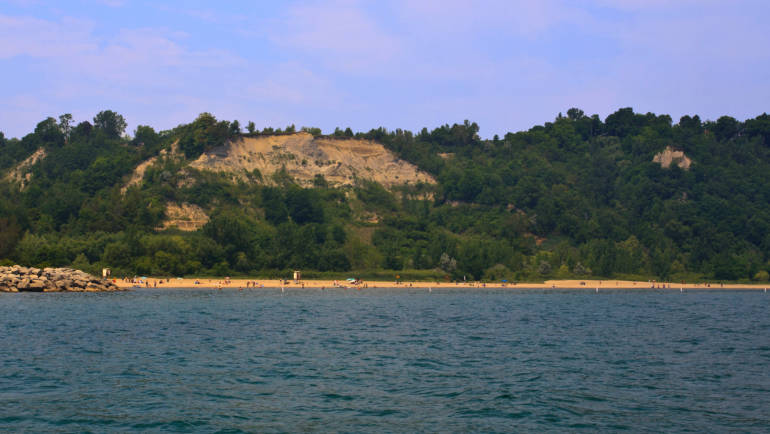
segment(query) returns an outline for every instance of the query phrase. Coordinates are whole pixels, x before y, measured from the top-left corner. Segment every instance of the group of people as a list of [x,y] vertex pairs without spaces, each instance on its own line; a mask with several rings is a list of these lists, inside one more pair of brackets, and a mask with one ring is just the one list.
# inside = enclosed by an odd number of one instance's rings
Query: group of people
[[[151,287],[150,279],[142,278],[135,276],[133,278],[125,277],[121,279],[124,282],[129,283],[140,286],[143,286],[147,288]],[[171,279],[154,279],[151,286],[157,288],[159,284],[161,285],[164,283],[169,283]],[[114,279],[113,280],[114,283],[118,283]]]

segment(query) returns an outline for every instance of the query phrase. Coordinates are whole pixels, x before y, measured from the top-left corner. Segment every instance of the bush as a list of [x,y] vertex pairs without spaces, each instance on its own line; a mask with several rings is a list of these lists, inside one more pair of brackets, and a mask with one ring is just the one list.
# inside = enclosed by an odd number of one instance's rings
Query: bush
[[484,273],[484,279],[491,281],[497,281],[505,279],[511,280],[513,274],[509,268],[502,264],[497,264],[487,269]]

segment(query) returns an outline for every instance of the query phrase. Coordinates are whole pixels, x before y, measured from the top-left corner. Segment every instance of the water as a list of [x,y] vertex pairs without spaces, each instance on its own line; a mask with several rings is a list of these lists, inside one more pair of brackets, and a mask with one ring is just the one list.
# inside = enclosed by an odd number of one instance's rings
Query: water
[[265,289],[248,291],[164,290],[98,294],[0,294],[0,431],[26,432],[119,431],[145,430],[182,432],[361,431],[632,431],[636,432],[721,431],[770,431],[770,295],[761,292],[593,291],[415,290],[330,291]]

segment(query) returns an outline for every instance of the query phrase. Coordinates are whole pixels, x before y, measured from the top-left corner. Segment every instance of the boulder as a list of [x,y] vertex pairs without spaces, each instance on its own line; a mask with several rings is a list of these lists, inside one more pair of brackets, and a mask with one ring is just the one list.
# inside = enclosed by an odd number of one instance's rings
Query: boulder
[[83,272],[69,268],[57,268],[47,267],[43,269],[15,265],[11,267],[0,267],[0,292],[14,292],[25,291],[48,292],[70,291],[79,292],[114,291],[123,290],[111,282]]
[[26,289],[30,291],[40,292],[44,291],[43,290],[46,286],[45,282],[41,280],[36,279],[30,281]]

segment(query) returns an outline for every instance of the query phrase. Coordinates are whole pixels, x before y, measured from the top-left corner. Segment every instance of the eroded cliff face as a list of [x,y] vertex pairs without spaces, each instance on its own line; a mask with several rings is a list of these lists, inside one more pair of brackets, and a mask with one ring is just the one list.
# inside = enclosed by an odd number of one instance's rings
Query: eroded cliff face
[[183,231],[196,231],[205,225],[210,219],[203,209],[197,205],[186,203],[179,204],[170,202],[166,204],[166,218],[162,223],[158,230],[163,230],[171,227],[175,227]]
[[675,151],[671,146],[667,146],[664,150],[657,154],[653,158],[653,162],[660,164],[662,168],[669,168],[673,164],[675,164],[682,169],[689,170],[689,169],[693,161],[685,155],[683,151]]
[[32,175],[30,171],[33,165],[46,156],[46,152],[43,148],[39,148],[37,151],[15,166],[5,176],[6,180],[17,183],[21,191],[30,182]]
[[423,183],[430,184],[436,183],[435,179],[412,164],[400,159],[375,141],[351,139],[314,138],[311,134],[302,132],[297,134],[257,137],[245,137],[237,139],[203,154],[190,165],[196,169],[230,173],[238,177],[245,178],[245,174],[258,170],[264,182],[270,185],[272,175],[284,169],[296,182],[303,186],[312,186],[316,175],[322,175],[331,186],[353,185],[356,178],[373,180],[388,188],[398,185]]

